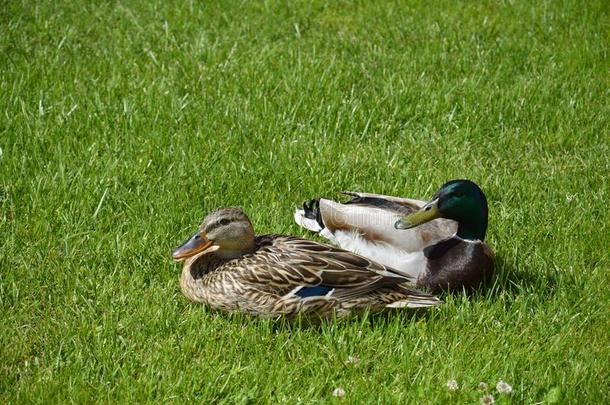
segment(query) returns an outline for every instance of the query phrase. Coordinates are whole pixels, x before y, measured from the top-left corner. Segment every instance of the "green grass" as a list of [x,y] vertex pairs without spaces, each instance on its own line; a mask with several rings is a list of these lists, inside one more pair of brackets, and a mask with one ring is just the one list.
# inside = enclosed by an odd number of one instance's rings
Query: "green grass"
[[[331,394],[336,386],[346,389],[345,403],[479,403],[478,382],[506,381],[515,388],[512,397],[495,395],[497,402],[603,403],[609,400],[610,362],[609,180],[610,166],[610,3],[566,1],[235,2],[36,2],[7,0],[0,8],[0,403],[222,401],[231,402],[339,402]],[[214,313],[183,298],[178,287],[179,266],[170,261],[170,251],[187,237],[206,213],[221,206],[241,205],[250,215],[257,231],[311,236],[292,223],[292,208],[305,199],[323,195],[336,198],[342,189],[426,198],[450,178],[471,178],[483,186],[490,203],[488,242],[497,255],[498,273],[492,289],[472,297],[448,296],[442,309],[425,314],[402,312],[306,327]],[[457,379],[461,389],[451,393],[445,386],[448,379]]]

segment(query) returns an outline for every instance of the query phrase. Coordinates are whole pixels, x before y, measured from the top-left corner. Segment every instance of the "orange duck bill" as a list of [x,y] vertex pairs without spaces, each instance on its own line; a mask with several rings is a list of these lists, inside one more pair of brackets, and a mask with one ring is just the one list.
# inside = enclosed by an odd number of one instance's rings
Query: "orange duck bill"
[[197,232],[196,234],[180,246],[173,251],[172,255],[173,261],[181,261],[185,259],[201,253],[207,250],[217,250],[209,248],[215,248],[213,241],[209,240],[204,232]]

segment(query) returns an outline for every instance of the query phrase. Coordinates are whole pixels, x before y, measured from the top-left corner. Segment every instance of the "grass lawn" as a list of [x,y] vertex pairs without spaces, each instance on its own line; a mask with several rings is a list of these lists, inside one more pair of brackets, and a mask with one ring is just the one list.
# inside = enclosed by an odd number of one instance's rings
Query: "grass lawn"
[[[257,2],[1,1],[0,12],[0,403],[174,402],[219,400],[234,403],[280,402],[478,403],[484,392],[477,389],[479,382],[488,383],[497,403],[603,403],[609,401],[610,370],[610,62],[610,1],[331,1]],[[259,233],[283,233],[315,238],[292,222],[293,206],[316,195],[337,198],[343,189],[425,198],[451,178],[471,178],[483,186],[490,203],[488,242],[497,255],[497,274],[492,288],[473,297],[448,296],[444,307],[428,313],[398,312],[383,316],[357,318],[310,327],[214,313],[181,297],[178,283],[180,267],[170,260],[170,251],[192,233],[207,211],[236,204],[246,209]],[[499,395],[494,388],[499,379],[513,385],[512,396]],[[445,384],[455,378],[460,389],[450,392]],[[332,397],[335,387],[346,390],[343,398]]]

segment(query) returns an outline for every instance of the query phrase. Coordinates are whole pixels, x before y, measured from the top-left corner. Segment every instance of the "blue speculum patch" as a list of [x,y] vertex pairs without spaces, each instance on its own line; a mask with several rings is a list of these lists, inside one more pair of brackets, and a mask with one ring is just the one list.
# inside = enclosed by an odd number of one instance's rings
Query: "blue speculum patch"
[[327,294],[328,292],[332,290],[332,288],[324,286],[316,286],[312,287],[304,287],[294,294],[302,298],[317,296],[323,296]]

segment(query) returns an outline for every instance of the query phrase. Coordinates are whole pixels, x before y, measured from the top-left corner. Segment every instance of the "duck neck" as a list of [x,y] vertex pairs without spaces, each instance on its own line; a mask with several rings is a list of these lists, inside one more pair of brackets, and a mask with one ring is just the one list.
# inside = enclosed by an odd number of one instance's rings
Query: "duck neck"
[[458,229],[456,235],[461,238],[467,240],[479,240],[483,241],[485,238],[488,220],[487,219],[487,211],[486,207],[482,207],[482,209],[476,212],[474,212],[466,218],[458,220]]
[[210,254],[205,256],[194,259],[187,259],[183,267],[180,279],[180,286],[183,293],[187,298],[197,302],[205,302],[205,294],[204,281],[206,275],[214,271],[220,266],[227,261],[227,260],[212,254]]

